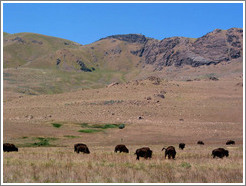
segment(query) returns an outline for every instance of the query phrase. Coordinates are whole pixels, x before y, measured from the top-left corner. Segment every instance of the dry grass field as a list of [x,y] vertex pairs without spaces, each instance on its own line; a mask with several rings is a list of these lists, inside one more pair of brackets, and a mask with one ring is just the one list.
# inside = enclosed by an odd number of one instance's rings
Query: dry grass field
[[163,146],[159,145],[149,145],[154,152],[151,160],[140,159],[138,162],[133,150],[142,146],[133,146],[129,146],[130,154],[117,154],[113,152],[115,146],[89,146],[91,154],[78,154],[73,152],[73,148],[65,147],[51,147],[29,148],[20,148],[20,152],[16,153],[4,153],[4,177],[3,181],[7,183],[97,183],[241,183],[243,175],[242,149],[242,145],[228,148],[230,152],[229,158],[220,159],[211,157],[211,150],[219,145],[211,145],[202,147],[197,145],[189,145],[183,151],[178,149],[177,152],[176,160],[172,160],[164,159],[164,154],[161,150]]
[[[133,81],[104,88],[80,90],[60,94],[40,95],[25,95],[6,90],[4,91],[3,130],[3,142],[15,143],[20,152],[3,153],[3,183],[10,183],[154,183],[241,183],[243,179],[243,95],[242,76],[229,77],[220,78],[217,82],[205,78],[200,80],[186,81],[169,81],[163,79],[159,84],[154,80]],[[137,161],[134,153],[136,149],[148,145],[153,151],[153,158],[149,160],[141,159]],[[164,159],[164,154],[161,149],[170,145],[175,145],[177,153],[176,160]],[[73,145],[79,142],[86,143],[92,154],[78,154],[73,151]],[[229,157],[221,159],[211,157],[212,150],[219,147],[226,148],[229,152]],[[130,154],[117,154],[113,152],[115,146],[121,143],[125,144],[130,150]],[[183,151],[178,149],[178,143],[185,142],[187,146]],[[236,144],[232,146],[226,146],[225,142],[230,139],[235,140]],[[195,143],[199,140],[204,141],[205,145],[201,147]],[[125,123],[125,128],[120,130],[117,126]],[[6,80],[4,86],[8,86]]]

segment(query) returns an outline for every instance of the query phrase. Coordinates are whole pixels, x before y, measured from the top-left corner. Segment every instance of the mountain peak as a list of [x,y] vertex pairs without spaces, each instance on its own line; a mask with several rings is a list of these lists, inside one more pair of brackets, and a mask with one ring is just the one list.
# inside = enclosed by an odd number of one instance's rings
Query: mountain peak
[[120,35],[115,35],[109,36],[101,39],[99,40],[108,39],[117,39],[119,40],[128,42],[133,43],[144,43],[148,40],[151,39],[145,36],[146,35],[138,34],[118,34]]

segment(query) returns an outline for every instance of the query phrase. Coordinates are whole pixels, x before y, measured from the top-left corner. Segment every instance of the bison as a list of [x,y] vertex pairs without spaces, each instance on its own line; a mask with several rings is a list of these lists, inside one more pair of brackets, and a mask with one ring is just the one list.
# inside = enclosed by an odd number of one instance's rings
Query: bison
[[129,153],[129,151],[125,145],[121,144],[120,144],[115,147],[115,151],[113,152],[117,153],[119,150],[120,154],[122,152]]
[[202,145],[204,145],[204,142],[202,141],[198,141],[197,144]]
[[85,153],[90,154],[89,148],[88,148],[86,144],[80,143],[76,144],[74,146],[74,152],[78,152],[77,153],[81,152]]
[[162,150],[162,151],[165,150],[165,160],[167,155],[169,160],[171,158],[175,159],[176,153],[176,151],[174,147],[172,146],[170,146],[166,148],[164,147]]
[[13,144],[8,143],[4,143],[3,146],[3,151],[6,152],[17,151],[18,153],[18,148]]
[[180,143],[179,146],[179,148],[183,150],[185,148],[185,144],[184,143]]
[[226,143],[226,145],[235,145],[235,141],[231,140],[228,140]]
[[223,158],[224,156],[228,157],[229,155],[229,151],[224,149],[225,148],[218,148],[213,150],[211,155],[212,155],[214,159],[216,156],[220,158]]
[[144,148],[137,149],[135,153],[135,155],[137,155],[136,159],[139,160],[139,157],[144,157],[145,159],[150,158],[152,158],[152,149],[151,151],[149,147],[142,147]]

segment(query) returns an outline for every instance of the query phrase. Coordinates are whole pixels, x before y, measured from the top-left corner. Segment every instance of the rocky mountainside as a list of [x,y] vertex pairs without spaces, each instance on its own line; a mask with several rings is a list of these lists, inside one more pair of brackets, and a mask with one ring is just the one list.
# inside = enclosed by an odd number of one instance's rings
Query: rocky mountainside
[[144,67],[151,66],[151,71],[161,71],[167,67],[172,66],[177,68],[187,66],[195,67],[207,65],[216,64],[223,62],[230,62],[235,59],[242,62],[243,50],[243,30],[239,28],[232,28],[227,30],[223,30],[217,29],[197,39],[181,37],[173,37],[160,40],[153,39],[140,34],[130,34],[109,36],[101,39],[91,44],[82,46],[82,45],[67,40],[36,34],[27,33],[13,34],[4,34],[4,67],[20,67],[22,66],[36,68],[51,68],[69,71],[75,71],[92,72],[96,70],[106,70],[127,72],[134,71],[142,71],[148,69]]
[[136,51],[132,51],[132,53],[140,57],[142,63],[155,65],[155,70],[162,70],[166,66],[171,66],[173,65],[179,67],[179,66],[190,65],[193,67],[204,65],[217,64],[221,62],[228,62],[234,59],[239,58],[243,56],[243,30],[236,28],[232,28],[228,30],[223,30],[217,29],[207,34],[200,38],[196,39],[187,38],[181,37],[177,37],[167,38],[160,41],[154,40],[146,40],[141,49]]

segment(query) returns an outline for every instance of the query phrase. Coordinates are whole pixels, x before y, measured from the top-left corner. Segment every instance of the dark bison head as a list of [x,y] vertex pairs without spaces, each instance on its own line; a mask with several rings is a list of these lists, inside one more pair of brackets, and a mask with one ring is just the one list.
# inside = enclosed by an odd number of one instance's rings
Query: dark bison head
[[147,153],[147,157],[152,158],[152,150],[148,150]]
[[224,153],[227,158],[229,155],[229,151],[227,150],[225,150]]
[[180,143],[179,146],[179,148],[183,150],[185,148],[185,144],[184,143]]

